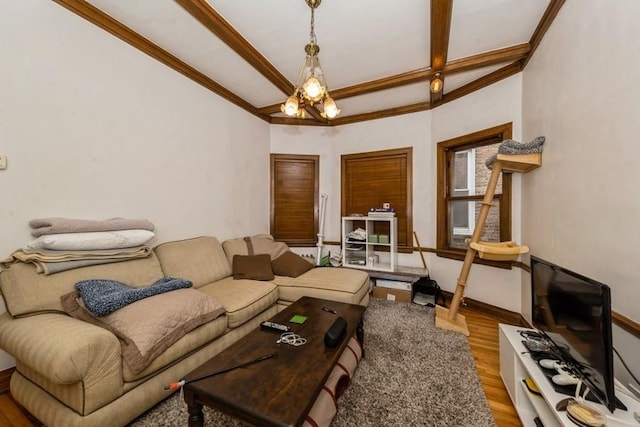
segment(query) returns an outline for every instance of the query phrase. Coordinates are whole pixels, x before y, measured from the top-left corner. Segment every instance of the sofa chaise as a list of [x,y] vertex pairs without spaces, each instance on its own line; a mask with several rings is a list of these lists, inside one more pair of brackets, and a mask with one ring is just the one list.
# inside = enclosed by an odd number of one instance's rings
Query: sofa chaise
[[[248,333],[289,304],[304,295],[367,306],[370,292],[369,278],[366,272],[343,268],[313,268],[296,277],[274,276],[272,280],[234,279],[234,256],[250,253],[242,239],[227,240],[222,245],[215,237],[205,236],[160,244],[152,249],[149,257],[74,269],[49,275],[38,274],[32,264],[17,262],[0,273],[0,287],[7,311],[0,316],[0,347],[16,359],[16,369],[11,378],[10,387],[13,397],[32,414],[48,426],[80,427],[125,425],[169,395],[164,386],[177,380]],[[176,326],[172,325],[175,342],[146,354],[143,365],[135,366],[124,359],[125,343],[131,345],[128,337],[117,336],[121,329],[99,326],[100,322],[88,322],[70,314],[62,301],[75,291],[75,283],[91,279],[101,279],[121,282],[135,288],[145,287],[166,277],[186,279],[192,283],[190,291],[217,303],[223,308],[213,316],[196,318],[203,323],[176,339]],[[157,306],[147,315],[138,315],[139,323],[151,322]],[[147,343],[132,345],[138,357]],[[131,308],[145,305],[137,302],[126,307]],[[272,237],[261,235],[261,242]],[[154,297],[141,301],[153,301]]]

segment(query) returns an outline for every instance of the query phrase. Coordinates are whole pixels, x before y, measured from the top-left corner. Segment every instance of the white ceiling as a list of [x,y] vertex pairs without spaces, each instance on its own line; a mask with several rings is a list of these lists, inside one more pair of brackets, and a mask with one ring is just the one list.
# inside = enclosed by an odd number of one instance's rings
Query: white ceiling
[[[291,92],[304,58],[304,47],[309,39],[310,9],[304,0],[191,0],[193,4],[212,8],[291,83],[291,91],[285,93],[203,25],[177,2],[169,0],[88,0],[90,4],[197,70],[256,108],[282,103]],[[427,0],[323,0],[315,12],[315,30],[321,50],[319,56],[330,91],[418,70],[429,70],[431,65],[431,2]],[[447,56],[448,62],[512,46],[529,43],[552,0],[453,0]],[[429,80],[336,100],[342,111],[341,117],[390,109],[430,101]],[[445,76],[444,95],[503,67],[508,62]],[[62,0],[58,3],[78,3],[71,0]]]

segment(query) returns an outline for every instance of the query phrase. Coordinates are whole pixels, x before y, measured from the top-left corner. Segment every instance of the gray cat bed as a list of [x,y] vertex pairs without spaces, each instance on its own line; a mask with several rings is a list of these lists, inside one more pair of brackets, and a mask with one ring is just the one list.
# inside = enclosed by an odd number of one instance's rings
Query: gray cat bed
[[538,136],[532,142],[524,143],[509,139],[502,142],[498,148],[498,152],[487,159],[485,164],[490,170],[497,157],[498,154],[509,154],[516,155],[520,154],[541,153],[544,147],[545,137],[543,136]]

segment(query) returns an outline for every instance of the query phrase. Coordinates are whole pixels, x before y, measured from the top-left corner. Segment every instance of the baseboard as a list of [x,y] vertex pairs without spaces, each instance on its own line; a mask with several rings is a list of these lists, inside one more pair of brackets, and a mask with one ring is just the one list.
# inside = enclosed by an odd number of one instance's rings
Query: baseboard
[[9,392],[9,388],[11,375],[12,375],[15,370],[15,366],[6,370],[0,371],[0,394]]
[[[522,326],[526,326],[527,324],[521,314],[478,301],[465,297],[462,306],[471,309],[479,311],[496,318],[503,323]],[[449,305],[452,298],[453,294],[447,291],[442,291],[446,301],[447,305]]]

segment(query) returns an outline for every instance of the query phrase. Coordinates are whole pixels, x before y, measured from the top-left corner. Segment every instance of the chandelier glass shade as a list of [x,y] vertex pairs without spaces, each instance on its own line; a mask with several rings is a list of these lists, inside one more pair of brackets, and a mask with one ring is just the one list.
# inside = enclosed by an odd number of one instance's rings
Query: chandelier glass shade
[[340,112],[336,105],[335,101],[330,97],[324,75],[320,65],[318,55],[320,48],[316,42],[316,38],[314,30],[314,11],[319,5],[322,0],[305,0],[311,9],[311,20],[310,41],[305,47],[305,59],[298,76],[293,94],[281,105],[281,111],[288,116],[305,118],[305,106],[311,107],[317,103],[322,104],[323,110],[320,114],[324,118],[331,119],[337,117]]

